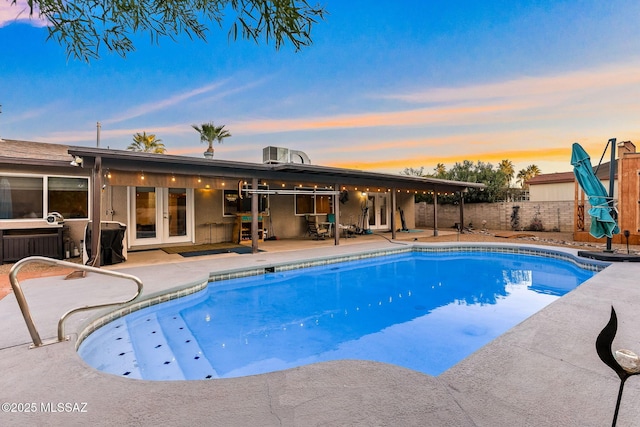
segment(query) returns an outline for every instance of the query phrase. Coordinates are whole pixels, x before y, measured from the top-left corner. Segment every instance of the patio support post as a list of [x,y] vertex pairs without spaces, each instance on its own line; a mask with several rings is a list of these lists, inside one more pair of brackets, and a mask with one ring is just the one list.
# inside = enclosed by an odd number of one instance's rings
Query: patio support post
[[392,211],[391,220],[391,225],[392,239],[395,240],[396,238],[396,233],[397,227],[395,217],[396,217],[397,205],[397,192],[396,188],[392,188],[391,191],[391,207]]
[[256,191],[258,188],[258,179],[253,177],[252,182],[252,190],[254,190],[251,195],[251,213],[252,217],[251,228],[252,253],[258,253],[258,215],[259,215],[258,208],[258,199],[259,195]]
[[460,227],[459,232],[462,233],[464,232],[464,193],[462,190],[459,192],[460,196]]
[[333,197],[334,217],[335,220],[333,225],[334,231],[334,245],[339,245],[339,238],[340,230],[339,226],[340,210],[339,194],[338,191],[340,188],[340,184],[335,184]]
[[437,210],[437,192],[435,188],[434,187],[433,194],[433,203],[434,207],[433,216],[433,221],[434,225],[433,236],[438,236],[438,224],[437,217],[438,219]]
[[[615,210],[614,195],[616,168],[617,163],[616,158],[616,138],[612,138],[607,143],[611,145],[610,151],[611,150],[610,166],[609,175],[609,197],[608,204],[614,220],[618,223],[618,218],[617,213]],[[604,252],[612,253],[612,238],[607,236],[606,241],[606,248]]]
[[101,214],[102,182],[101,157],[97,156],[94,161],[93,172],[93,189],[92,194],[91,223],[91,253],[92,255],[87,264],[99,268],[101,263],[100,258],[100,246],[101,234],[100,230]]

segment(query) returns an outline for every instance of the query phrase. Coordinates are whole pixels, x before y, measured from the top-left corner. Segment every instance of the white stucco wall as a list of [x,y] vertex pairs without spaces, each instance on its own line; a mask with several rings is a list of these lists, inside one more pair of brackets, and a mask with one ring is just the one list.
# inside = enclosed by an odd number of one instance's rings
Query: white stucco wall
[[[565,183],[555,183],[530,185],[529,190],[529,200],[533,202],[560,201],[573,201],[575,197],[575,182],[567,182]],[[618,191],[617,180],[614,184],[614,197],[617,198]],[[602,182],[606,190],[609,191],[609,180],[604,180]]]

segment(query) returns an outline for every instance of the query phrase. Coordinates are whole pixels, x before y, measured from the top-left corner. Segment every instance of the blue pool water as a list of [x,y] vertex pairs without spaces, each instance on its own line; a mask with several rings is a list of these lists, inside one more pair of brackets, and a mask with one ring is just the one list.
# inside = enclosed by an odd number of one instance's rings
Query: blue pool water
[[85,362],[100,370],[125,377],[159,380],[226,378],[276,371],[317,362],[341,359],[360,359],[391,363],[433,375],[438,375],[492,340],[588,279],[595,273],[557,259],[516,254],[455,252],[427,253],[413,252],[211,283],[203,292],[137,311],[104,326],[87,337],[78,350]]

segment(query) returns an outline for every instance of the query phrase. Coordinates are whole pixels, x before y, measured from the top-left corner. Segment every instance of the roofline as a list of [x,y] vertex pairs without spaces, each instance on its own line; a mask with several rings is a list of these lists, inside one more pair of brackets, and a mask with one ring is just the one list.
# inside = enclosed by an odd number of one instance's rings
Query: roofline
[[101,158],[102,168],[118,168],[124,170],[162,173],[193,174],[218,177],[252,178],[289,181],[311,181],[325,184],[379,186],[392,187],[405,190],[436,191],[459,191],[469,188],[484,189],[484,184],[396,174],[391,174],[296,163],[278,164],[264,164],[149,153],[107,149],[69,146],[68,151],[71,156],[78,156],[92,160],[83,164],[91,166],[96,158]]
[[[53,160],[41,159],[21,158],[19,164],[20,165],[38,166],[55,167],[65,167],[65,168],[70,166],[70,162],[65,161]],[[13,157],[0,156],[0,164],[15,164],[17,158]]]

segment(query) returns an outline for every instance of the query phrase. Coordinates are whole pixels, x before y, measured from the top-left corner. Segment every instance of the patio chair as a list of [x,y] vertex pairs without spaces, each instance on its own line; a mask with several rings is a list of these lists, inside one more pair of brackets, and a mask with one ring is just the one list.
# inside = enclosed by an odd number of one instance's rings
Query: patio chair
[[311,229],[311,224],[315,224],[317,225],[316,221],[316,217],[308,215],[305,215],[306,224],[307,226],[303,236],[311,236],[313,235]]
[[349,220],[350,224],[345,225],[341,223],[335,224],[335,214],[328,214],[332,217],[328,217],[330,222],[333,221],[336,232],[342,231],[344,238],[348,238],[355,237],[356,231],[356,226],[352,224],[354,218],[350,217]]
[[309,221],[308,224],[308,231],[311,237],[314,237],[314,240],[324,240],[330,231],[326,228],[322,228],[319,226],[314,222]]

